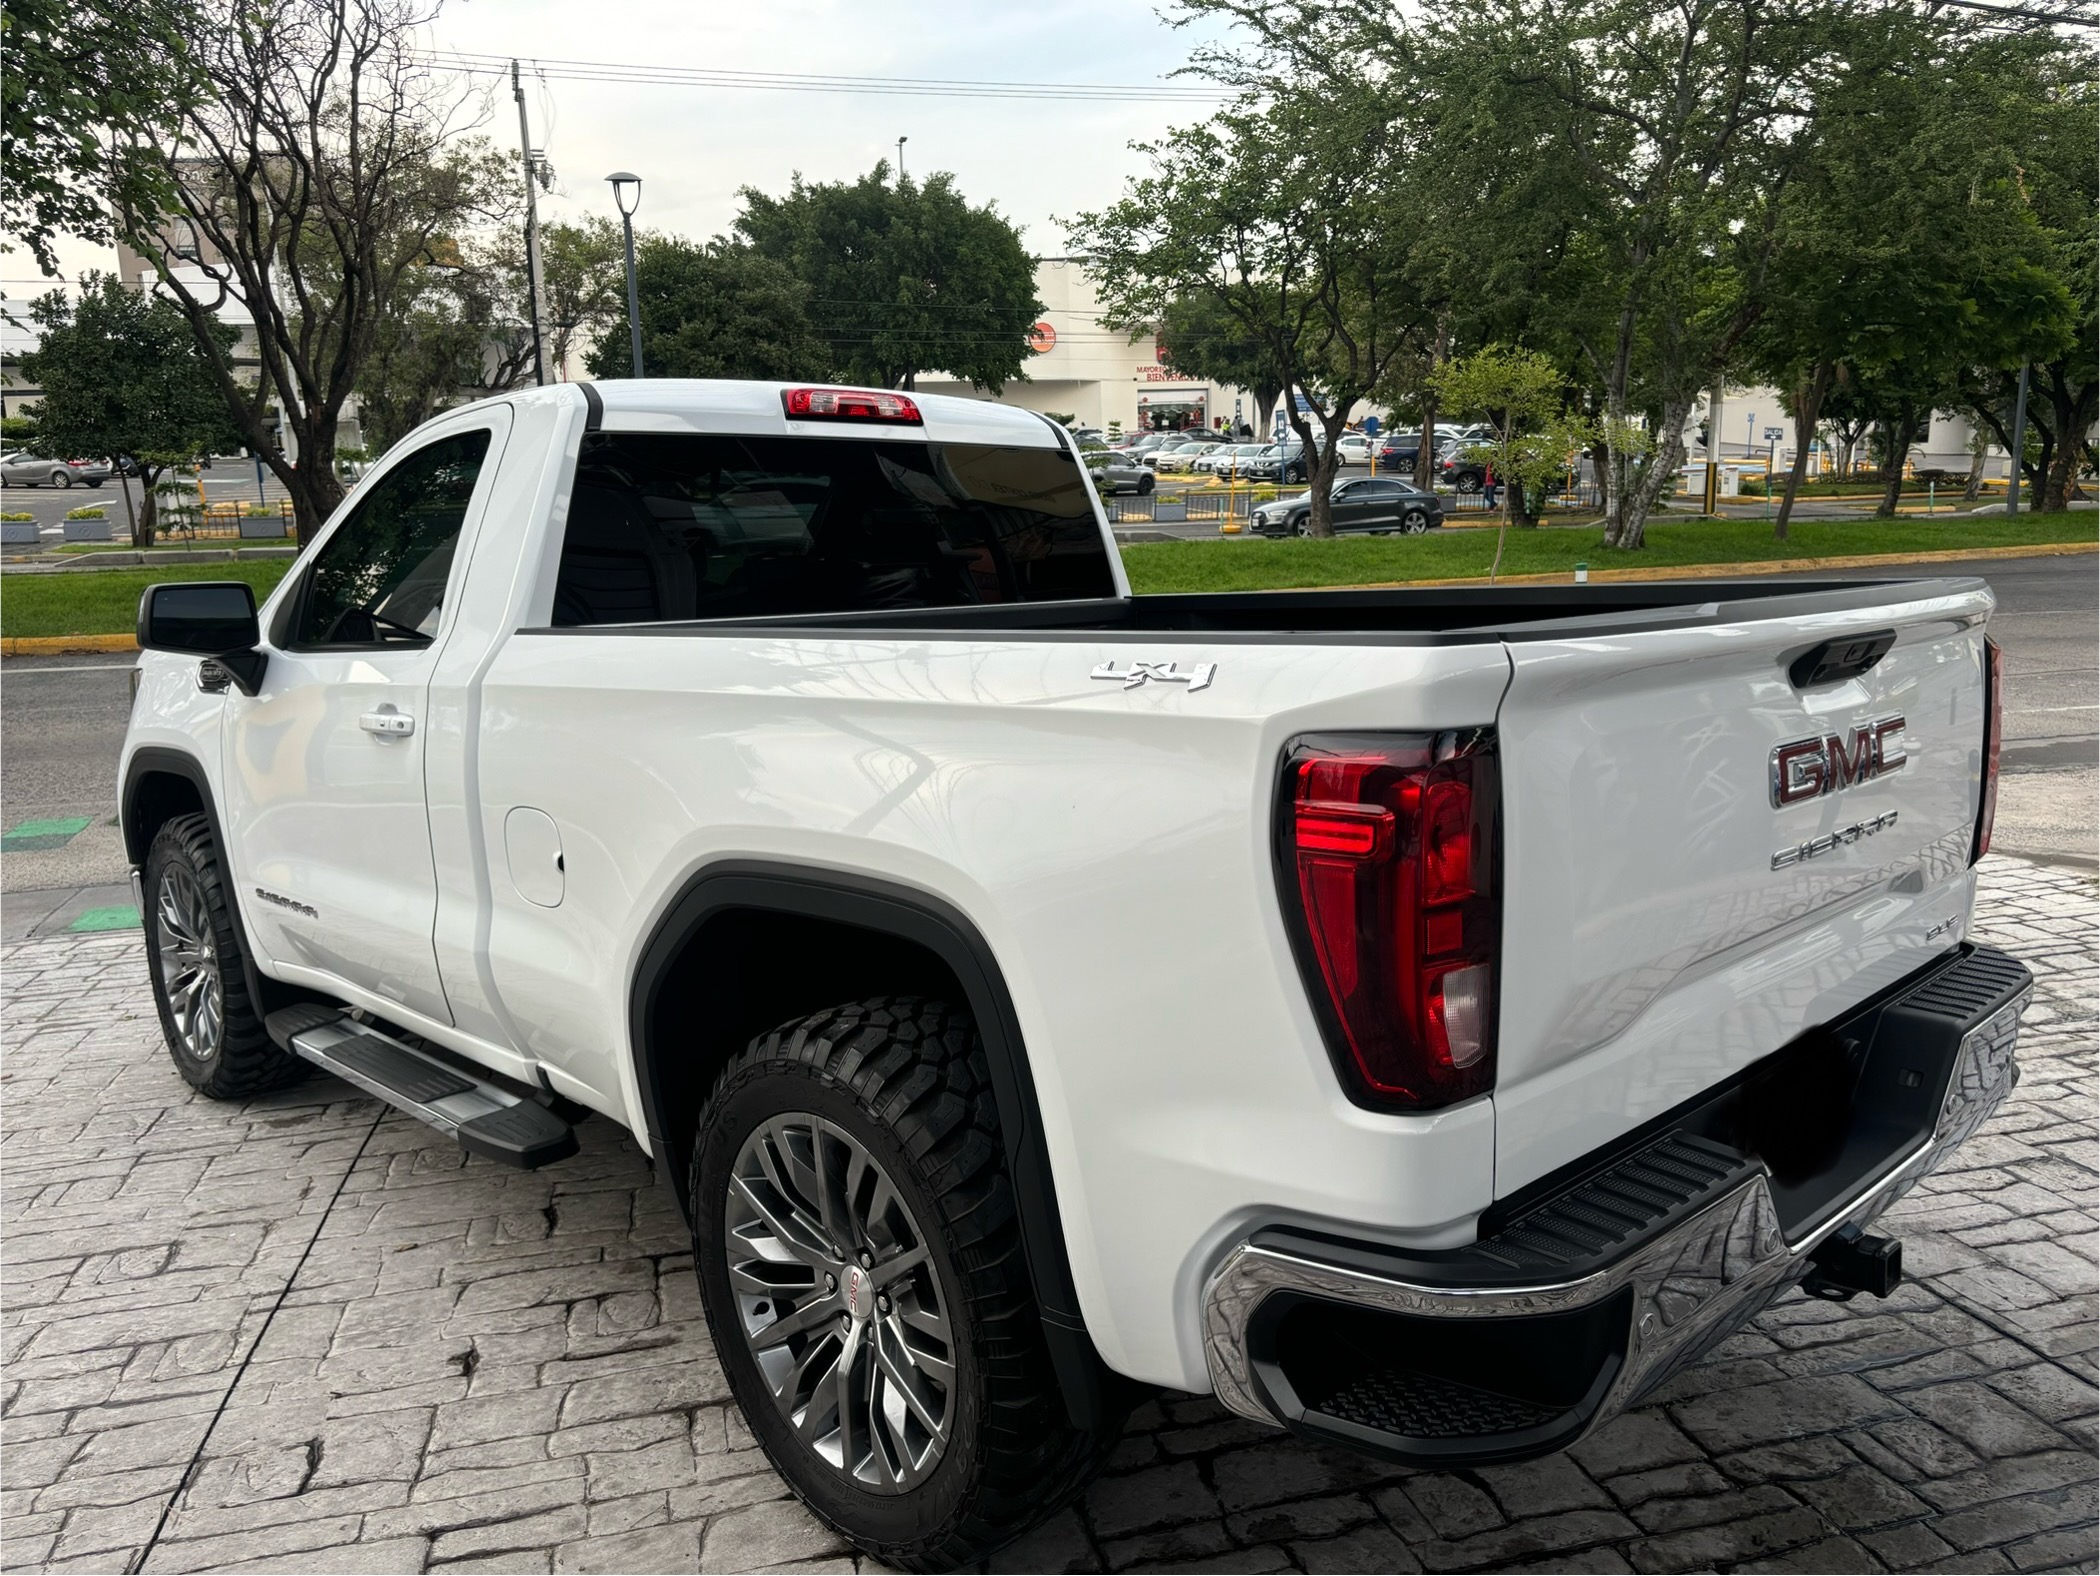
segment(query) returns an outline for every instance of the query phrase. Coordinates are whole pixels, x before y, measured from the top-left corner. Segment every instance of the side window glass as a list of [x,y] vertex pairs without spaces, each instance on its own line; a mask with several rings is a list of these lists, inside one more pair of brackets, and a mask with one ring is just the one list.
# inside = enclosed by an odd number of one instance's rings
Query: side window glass
[[427,645],[437,630],[456,545],[492,434],[483,429],[459,433],[426,446],[392,468],[319,551],[307,573],[292,639],[299,646],[398,644]]

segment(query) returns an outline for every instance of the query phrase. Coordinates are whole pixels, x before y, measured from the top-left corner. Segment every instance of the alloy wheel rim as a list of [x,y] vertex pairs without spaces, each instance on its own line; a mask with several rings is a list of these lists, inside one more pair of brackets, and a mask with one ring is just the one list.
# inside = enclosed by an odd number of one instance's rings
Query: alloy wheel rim
[[198,1061],[208,1060],[219,1051],[224,1029],[224,995],[219,961],[202,887],[193,872],[180,865],[171,865],[162,870],[156,906],[157,945],[163,989],[177,1037],[185,1050]]
[[728,1184],[724,1242],[736,1321],[779,1413],[810,1452],[863,1490],[898,1494],[919,1486],[937,1466],[951,1436],[957,1404],[954,1334],[924,1233],[882,1164],[844,1128],[810,1113],[790,1112],[771,1117],[751,1133],[738,1152]]

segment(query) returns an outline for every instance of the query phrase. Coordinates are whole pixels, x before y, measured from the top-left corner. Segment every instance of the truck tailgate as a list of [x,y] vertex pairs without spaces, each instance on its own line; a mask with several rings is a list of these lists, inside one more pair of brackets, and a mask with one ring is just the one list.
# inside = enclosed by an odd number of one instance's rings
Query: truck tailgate
[[[1941,580],[1889,586],[1870,605],[1720,620],[1691,607],[1684,625],[1511,640],[1513,678],[1500,714],[1507,850],[1498,1056],[1496,1193],[1503,1196],[1679,1104],[1908,973],[1961,940],[1971,902],[1970,847],[1979,801],[1985,731],[1984,624],[1993,602],[1982,582]],[[1816,683],[1797,661],[1821,644],[1890,631],[1895,643],[1866,671]]]

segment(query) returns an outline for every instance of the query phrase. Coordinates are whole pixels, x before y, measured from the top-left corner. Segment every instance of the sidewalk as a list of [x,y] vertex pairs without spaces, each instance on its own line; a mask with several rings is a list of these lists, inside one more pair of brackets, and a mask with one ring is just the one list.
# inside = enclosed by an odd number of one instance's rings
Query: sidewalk
[[[135,934],[50,936],[5,948],[4,1312],[6,1484],[0,1496],[0,1560],[9,1570],[852,1570],[838,1541],[786,1494],[745,1431],[714,1359],[670,1197],[626,1135],[602,1120],[584,1124],[579,1156],[534,1174],[493,1167],[330,1079],[237,1107],[193,1098],[162,1052]],[[1450,1475],[1410,1471],[1304,1446],[1185,1396],[1148,1403],[1086,1500],[999,1557],[997,1569],[1385,1570],[2091,1569],[2094,1535],[2095,886],[2089,875],[1995,856],[1985,863],[1975,936],[2015,950],[2038,974],[2016,1095],[1959,1158],[1888,1216],[1912,1279],[1888,1302],[1819,1303],[1796,1294],[1592,1441],[1536,1464]]]

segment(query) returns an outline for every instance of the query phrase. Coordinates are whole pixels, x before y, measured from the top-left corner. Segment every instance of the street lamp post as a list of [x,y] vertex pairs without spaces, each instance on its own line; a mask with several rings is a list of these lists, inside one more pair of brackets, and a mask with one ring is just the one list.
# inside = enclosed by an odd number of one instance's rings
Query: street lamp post
[[909,137],[901,136],[897,139],[898,155],[897,176],[900,187],[904,182],[905,178],[904,149]]
[[630,331],[632,376],[637,379],[644,377],[640,325],[632,216],[638,206],[641,177],[621,170],[606,177],[614,190],[616,204],[622,216],[625,239],[626,278]]

